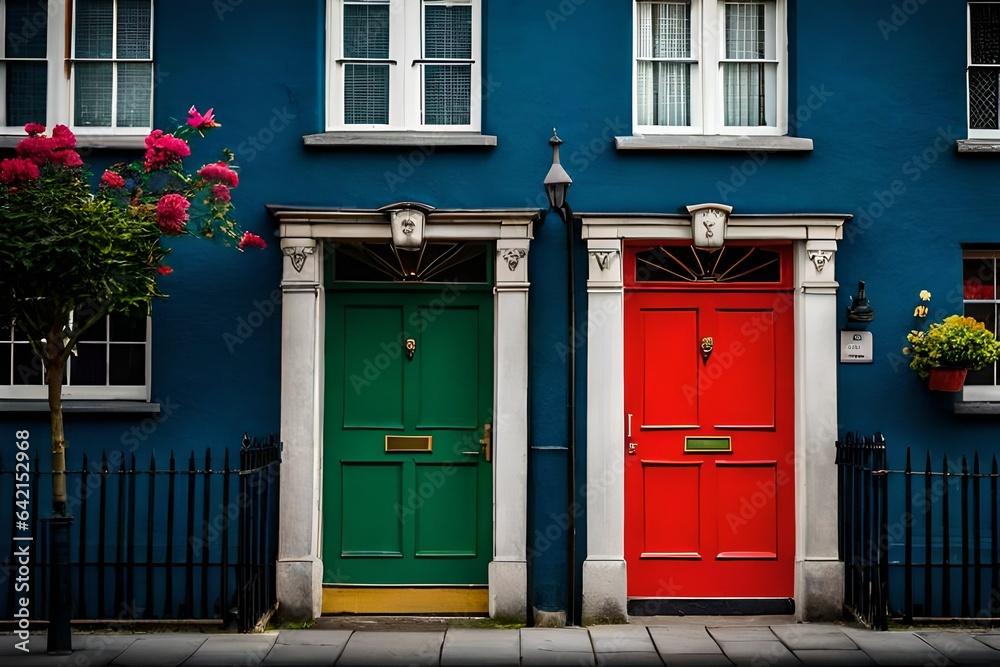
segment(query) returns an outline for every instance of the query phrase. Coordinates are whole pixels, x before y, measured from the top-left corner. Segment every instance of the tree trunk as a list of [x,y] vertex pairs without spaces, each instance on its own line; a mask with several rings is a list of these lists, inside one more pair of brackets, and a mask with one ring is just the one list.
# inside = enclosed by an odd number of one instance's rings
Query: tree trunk
[[67,499],[65,473],[66,469],[65,451],[67,444],[65,437],[61,397],[62,385],[65,369],[66,359],[63,354],[63,324],[59,316],[50,330],[46,346],[48,398],[51,425],[53,517],[62,517],[67,515]]

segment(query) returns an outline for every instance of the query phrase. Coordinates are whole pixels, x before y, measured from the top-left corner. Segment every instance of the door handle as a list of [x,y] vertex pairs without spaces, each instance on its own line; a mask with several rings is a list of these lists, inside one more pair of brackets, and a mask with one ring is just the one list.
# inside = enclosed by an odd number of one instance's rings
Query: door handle
[[707,362],[707,361],[713,350],[714,346],[714,341],[712,337],[703,337],[700,344],[700,349],[703,361]]
[[486,423],[483,428],[483,438],[479,441],[482,446],[484,457],[487,462],[491,462],[492,432],[492,423]]
[[405,347],[407,355],[409,361],[412,361],[416,350],[416,341],[411,338],[405,341]]
[[629,443],[628,446],[628,454],[631,455],[636,455],[637,443]]

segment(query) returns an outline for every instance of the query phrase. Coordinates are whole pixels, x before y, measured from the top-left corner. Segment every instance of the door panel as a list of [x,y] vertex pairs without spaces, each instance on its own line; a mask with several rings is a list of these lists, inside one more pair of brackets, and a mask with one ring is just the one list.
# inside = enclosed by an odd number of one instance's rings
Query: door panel
[[[439,290],[399,290],[391,291],[327,292],[327,386],[323,457],[324,503],[322,531],[324,582],[357,585],[485,584],[492,553],[492,471],[479,446],[484,424],[490,420],[492,404],[492,294],[471,289],[449,294],[450,303],[443,303]],[[406,352],[407,338],[416,343],[412,360]]]
[[[625,545],[629,597],[789,597],[793,596],[794,538],[793,322],[788,295],[778,292],[730,292],[710,289],[686,292],[629,292],[625,312],[625,418],[630,425],[625,450]],[[705,356],[707,337],[712,339],[711,352]]]
[[641,413],[641,424],[645,426],[670,426],[698,424],[698,403],[690,400],[692,389],[697,386],[698,371],[697,360],[686,353],[685,344],[697,336],[698,314],[696,310],[663,310],[649,309],[642,312],[640,323],[642,337],[641,362],[637,368],[641,374],[643,389],[643,409]]

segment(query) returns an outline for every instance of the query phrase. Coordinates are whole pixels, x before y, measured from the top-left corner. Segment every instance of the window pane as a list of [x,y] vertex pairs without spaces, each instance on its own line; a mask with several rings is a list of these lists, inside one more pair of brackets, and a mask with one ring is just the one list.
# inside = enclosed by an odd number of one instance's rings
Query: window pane
[[[82,334],[78,341],[85,342],[103,342],[107,340],[107,318],[106,316],[99,320]],[[87,315],[81,315],[79,311],[74,315],[74,324],[83,324],[82,319]]]
[[389,65],[366,65],[349,63],[344,65],[345,83],[345,124],[388,124],[389,84]]
[[118,344],[110,346],[110,360],[109,365],[110,385],[141,386],[145,384],[145,345],[122,345]]
[[637,64],[637,87],[636,96],[639,125],[690,126],[691,86],[691,63],[652,62],[646,59],[661,58],[682,58],[687,59],[691,57],[691,34],[690,3],[640,3],[637,7],[637,49],[640,60]]
[[114,0],[77,0],[75,12],[75,58],[112,58],[114,8]]
[[150,59],[151,5],[151,0],[118,0],[117,57],[125,59]]
[[113,63],[76,63],[75,68],[74,114],[74,123],[78,126],[111,127],[111,105],[113,78]]
[[975,64],[1000,64],[1000,7],[995,3],[969,3],[970,19],[971,62]]
[[14,343],[13,348],[13,385],[43,385],[43,361],[35,355],[29,344],[25,343]]
[[10,343],[6,343],[0,342],[0,385],[10,385],[12,362],[11,363],[12,346]]
[[152,63],[119,63],[117,67],[118,71],[117,83],[118,87],[117,112],[117,127],[151,127]]
[[431,59],[441,58],[462,59],[470,59],[472,52],[472,7],[468,5],[452,6],[429,5],[425,5],[424,33],[424,57]]
[[40,4],[35,0],[8,0],[5,2],[6,10],[5,24],[6,30],[4,55],[8,58],[47,58],[47,21],[48,17],[44,3]]
[[765,27],[765,8],[763,3],[726,3],[725,8],[725,40],[726,58],[733,59],[761,59],[765,57],[766,34]]
[[349,4],[344,6],[344,58],[388,58],[390,21],[389,8],[388,4]]
[[690,88],[691,66],[685,63],[651,62],[639,62],[637,75],[639,124],[643,125],[690,126]]
[[145,317],[137,318],[117,314],[111,316],[111,333],[110,340],[114,342],[134,342],[145,343],[147,338],[146,331],[147,321]]
[[969,121],[971,129],[1000,129],[1000,122],[998,122],[998,95],[1000,95],[1000,86],[998,86],[998,76],[1000,69],[983,67],[969,67]]
[[774,121],[769,119],[773,112],[774,99],[769,83],[776,78],[776,65],[760,63],[723,63],[724,86],[725,124],[729,126],[761,126],[772,125]]
[[5,92],[6,116],[0,124],[8,126],[21,126],[30,122],[46,123],[47,87],[47,66],[45,62],[6,62],[2,67],[6,74],[6,88]]
[[[989,304],[965,304],[965,314],[983,322],[990,331],[997,332],[996,326],[997,322],[996,315],[996,304],[991,303]],[[969,370],[967,374],[966,385],[994,385],[995,381],[996,363],[977,371]]]
[[468,125],[470,120],[471,65],[426,65],[425,69],[424,92],[424,123],[428,125]]
[[963,264],[964,300],[991,300],[995,298],[995,258],[965,258]]
[[105,386],[107,382],[107,345],[99,343],[78,343],[77,348],[77,356],[70,356],[70,384],[74,386]]

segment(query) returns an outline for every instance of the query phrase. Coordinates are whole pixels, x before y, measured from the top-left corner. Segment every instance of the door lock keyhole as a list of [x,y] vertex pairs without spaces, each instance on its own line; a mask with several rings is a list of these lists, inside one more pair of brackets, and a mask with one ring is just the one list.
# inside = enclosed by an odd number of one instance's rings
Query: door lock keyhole
[[416,350],[416,341],[412,338],[406,340],[405,345],[408,360],[412,361]]

